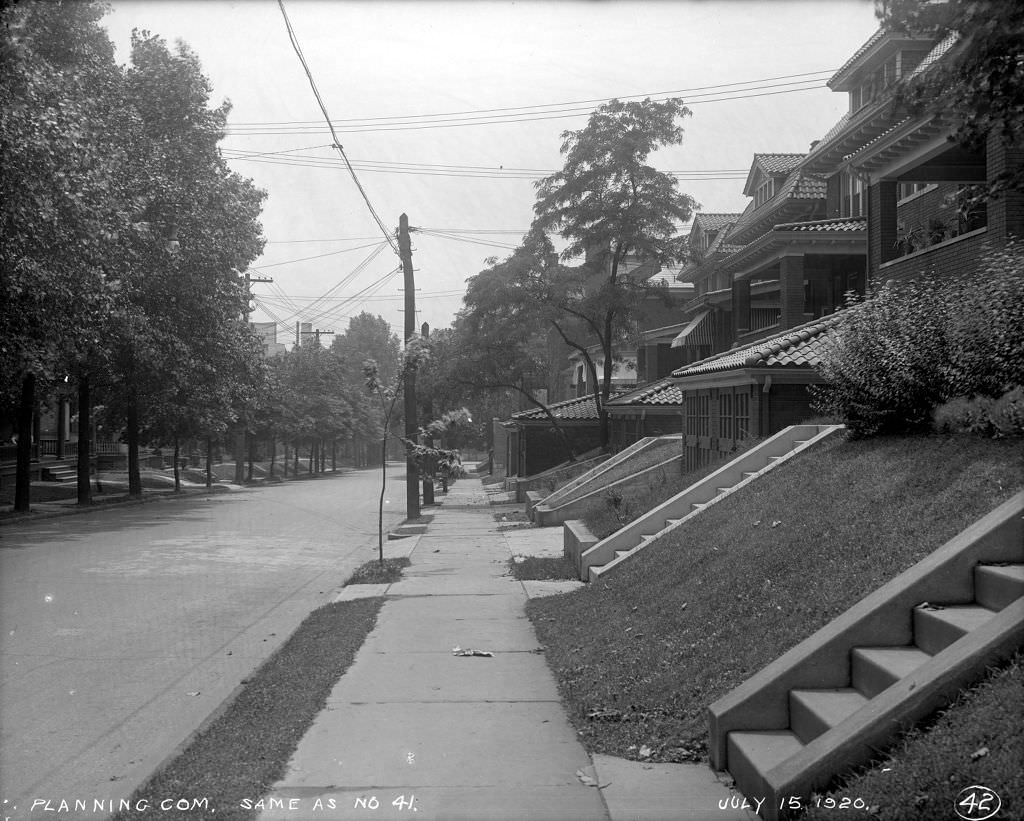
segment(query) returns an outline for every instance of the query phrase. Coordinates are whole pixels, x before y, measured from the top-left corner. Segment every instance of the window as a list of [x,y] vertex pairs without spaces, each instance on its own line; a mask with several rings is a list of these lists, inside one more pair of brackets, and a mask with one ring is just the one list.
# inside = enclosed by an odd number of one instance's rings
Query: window
[[722,392],[719,397],[719,438],[732,439],[734,438],[734,428],[732,412],[732,401],[733,397],[732,393]]
[[686,396],[686,433],[690,436],[696,436],[698,430],[697,407],[697,397],[691,393]]
[[710,436],[710,417],[709,413],[710,407],[710,397],[706,394],[702,394],[698,396],[698,435],[702,437],[706,437]]
[[898,185],[898,191],[897,193],[898,203],[911,198],[927,190],[937,187],[933,184],[925,182],[900,182]]
[[735,398],[735,411],[734,415],[735,423],[735,439],[744,439],[748,437],[750,432],[749,411],[749,394],[745,393],[736,393]]
[[759,207],[766,202],[771,199],[774,194],[774,179],[769,178],[760,185],[755,191],[755,207]]
[[855,217],[864,215],[864,189],[863,182],[858,175],[847,172],[842,172],[841,178],[841,217]]

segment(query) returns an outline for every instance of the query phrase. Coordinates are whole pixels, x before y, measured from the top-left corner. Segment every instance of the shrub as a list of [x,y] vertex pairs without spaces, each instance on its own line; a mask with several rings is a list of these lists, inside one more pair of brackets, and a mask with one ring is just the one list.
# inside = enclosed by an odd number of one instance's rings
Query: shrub
[[958,397],[936,408],[934,415],[934,428],[941,433],[971,433],[999,438],[1013,436],[1024,436],[1024,388],[1016,387],[997,399],[980,395],[974,398]]
[[[930,276],[907,283],[889,283],[861,299],[853,299],[824,345],[819,370],[826,384],[812,389],[817,412],[841,416],[854,436],[911,433],[931,428],[935,407],[958,396],[1000,398],[1011,388],[1024,383],[1024,244],[1010,241],[1002,250],[986,254],[978,271],[945,280]],[[1014,428],[1015,403],[1007,399],[991,424],[968,420],[971,414],[977,415],[985,403],[970,407],[955,405],[941,414],[942,424],[1000,430]],[[995,408],[995,401],[984,407]]]

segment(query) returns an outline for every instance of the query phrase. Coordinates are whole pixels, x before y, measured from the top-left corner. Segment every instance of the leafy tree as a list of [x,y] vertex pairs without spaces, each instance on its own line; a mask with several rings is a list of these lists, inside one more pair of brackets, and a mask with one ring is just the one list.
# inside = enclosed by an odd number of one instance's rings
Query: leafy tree
[[130,119],[119,92],[120,74],[108,36],[99,24],[104,8],[93,2],[65,4],[27,2],[0,9],[0,190],[4,191],[0,211],[0,410],[18,409],[18,461],[15,507],[28,510],[31,425],[37,394],[46,391],[95,353],[112,294],[107,274],[111,259],[119,256],[115,241],[128,225],[129,216],[118,181],[127,156],[124,144],[110,136],[124,132]]
[[[913,110],[941,112],[951,116],[956,123],[955,141],[973,150],[982,150],[991,131],[1008,141],[1016,141],[1024,131],[1024,5],[1016,0],[948,0],[938,3],[927,0],[876,0],[876,14],[885,28],[898,33],[933,36],[938,40],[952,33],[958,34],[958,40],[944,58],[914,78],[902,95]],[[994,193],[1007,188],[1018,190],[1024,189],[1024,168],[1005,170],[994,183]]]
[[407,375],[415,372],[430,356],[428,343],[418,338],[414,338],[407,343],[400,367],[389,382],[381,381],[379,365],[372,359],[365,361],[362,367],[367,392],[376,396],[380,404],[381,422],[381,488],[378,513],[379,563],[383,564],[383,508],[386,489],[386,458],[388,441],[395,418],[397,402],[402,393]]
[[[685,259],[686,239],[677,232],[680,225],[690,219],[697,205],[691,196],[678,192],[676,178],[647,164],[651,153],[660,147],[681,144],[684,132],[677,121],[691,113],[678,97],[662,101],[623,102],[615,99],[595,110],[584,129],[564,132],[561,150],[566,159],[562,170],[537,182],[536,225],[542,231],[556,231],[569,243],[561,256],[567,260],[585,255],[586,261],[580,270],[552,266],[538,294],[543,304],[553,307],[578,327],[574,329],[554,318],[550,321],[568,345],[580,351],[592,367],[587,347],[596,342],[603,357],[603,383],[595,382],[595,397],[601,418],[602,440],[606,445],[609,438],[608,418],[603,406],[609,396],[616,341],[621,338],[638,306],[635,290],[639,284],[624,273],[626,258],[660,264]],[[535,244],[528,235],[527,244]]]
[[129,449],[129,493],[141,493],[138,458],[140,434],[145,427],[168,429],[189,427],[186,417],[194,413],[210,427],[214,418],[230,420],[237,416],[255,381],[257,349],[243,317],[246,295],[238,273],[262,252],[263,240],[258,219],[264,193],[228,168],[216,146],[223,136],[229,104],[209,109],[210,86],[194,53],[180,42],[173,53],[161,38],[133,31],[131,65],[125,73],[125,89],[138,118],[132,135],[131,200],[136,206],[134,229],[125,239],[130,263],[121,272],[111,357],[116,382],[107,403],[124,418]]

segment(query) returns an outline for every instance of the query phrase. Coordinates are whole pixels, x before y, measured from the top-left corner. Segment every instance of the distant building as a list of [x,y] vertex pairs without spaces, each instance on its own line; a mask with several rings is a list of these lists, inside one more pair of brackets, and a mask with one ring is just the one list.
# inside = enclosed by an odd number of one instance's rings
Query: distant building
[[255,334],[261,339],[263,347],[263,354],[264,358],[270,358],[282,354],[286,351],[286,346],[276,341],[277,327],[277,323],[273,322],[254,322],[249,324]]

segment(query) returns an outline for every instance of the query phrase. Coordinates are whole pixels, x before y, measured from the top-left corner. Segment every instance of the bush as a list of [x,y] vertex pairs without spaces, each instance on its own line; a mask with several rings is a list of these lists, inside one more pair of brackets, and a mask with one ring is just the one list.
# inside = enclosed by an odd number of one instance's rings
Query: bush
[[1016,387],[997,399],[983,396],[972,398],[958,397],[936,408],[934,415],[934,428],[941,433],[972,433],[999,438],[1013,436],[1024,436],[1024,388]]
[[[843,313],[823,349],[818,369],[827,384],[812,389],[817,412],[841,417],[855,437],[922,432],[932,427],[935,407],[958,396],[1000,398],[1013,386],[1024,384],[1024,246],[1013,241],[1000,251],[987,253],[978,272],[949,279],[927,277],[907,283],[890,283],[853,302]],[[997,430],[1013,425],[1014,403],[1001,406]],[[942,415],[943,424],[952,424],[952,414],[967,412],[954,408]]]

